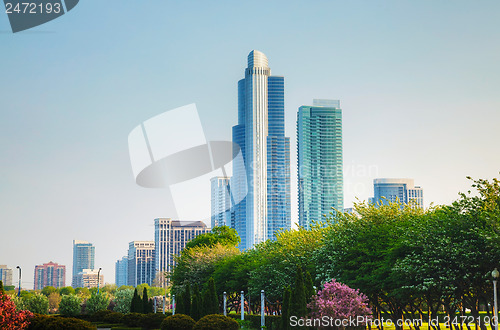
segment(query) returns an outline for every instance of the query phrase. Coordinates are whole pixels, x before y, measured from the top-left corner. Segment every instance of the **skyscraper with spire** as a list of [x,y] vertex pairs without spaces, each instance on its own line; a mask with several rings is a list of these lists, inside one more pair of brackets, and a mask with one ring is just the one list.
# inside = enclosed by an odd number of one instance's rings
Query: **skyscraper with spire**
[[233,171],[232,189],[237,193],[248,188],[246,198],[233,208],[234,216],[234,226],[241,238],[240,249],[246,249],[266,240],[274,238],[277,230],[290,228],[291,221],[290,200],[290,143],[289,138],[285,137],[284,114],[284,78],[280,76],[272,76],[267,57],[261,51],[253,50],[248,56],[248,66],[245,71],[245,78],[238,81],[238,124],[233,127],[233,142],[241,148],[244,164],[235,164]]

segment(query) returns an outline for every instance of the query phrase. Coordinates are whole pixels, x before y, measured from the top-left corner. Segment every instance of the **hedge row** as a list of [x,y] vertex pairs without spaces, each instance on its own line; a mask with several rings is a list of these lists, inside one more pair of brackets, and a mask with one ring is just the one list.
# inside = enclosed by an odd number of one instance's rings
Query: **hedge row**
[[[275,330],[281,329],[281,316],[267,315],[265,317],[265,323],[266,329]],[[260,329],[261,325],[261,315],[251,314],[244,314],[244,319],[251,327],[256,329]],[[239,314],[228,314],[228,316],[239,321],[242,315],[238,313]]]

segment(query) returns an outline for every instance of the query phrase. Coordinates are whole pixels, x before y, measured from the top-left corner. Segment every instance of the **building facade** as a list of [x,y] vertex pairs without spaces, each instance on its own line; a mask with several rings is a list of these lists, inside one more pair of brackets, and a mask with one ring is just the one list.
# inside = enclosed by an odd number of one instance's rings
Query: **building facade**
[[420,208],[424,208],[423,199],[423,188],[414,185],[414,179],[400,178],[402,179],[384,178],[380,178],[378,179],[374,179],[374,197],[370,199],[371,203],[386,205],[390,202],[394,202],[398,201],[402,204],[401,207],[403,208],[405,204],[411,203],[413,205]]
[[231,206],[230,177],[212,177],[211,180],[211,227],[213,228],[219,226],[231,226]]
[[140,284],[146,283],[151,286],[153,285],[153,281],[155,277],[155,242],[151,241],[134,241],[129,243],[128,256],[127,281],[127,285],[131,285],[135,287]]
[[[79,272],[75,282],[76,286],[75,287],[89,288],[94,288],[98,287],[98,283],[99,283],[99,287],[103,288],[104,284],[104,275],[97,269],[84,269],[80,272]],[[99,278],[99,282],[98,282],[98,278]]]
[[51,286],[57,288],[65,287],[66,269],[65,265],[60,265],[51,261],[51,262],[40,265],[35,266],[34,275],[34,290],[41,290],[47,286]]
[[155,221],[155,264],[157,272],[171,272],[175,264],[174,257],[179,254],[185,247],[187,242],[195,238],[196,236],[210,232],[210,229],[201,221],[183,221],[173,220],[170,218],[157,218]]
[[13,272],[13,270],[12,269],[7,267],[7,265],[0,265],[0,279],[2,282],[4,286],[12,286]]
[[85,269],[94,269],[95,251],[95,247],[90,243],[85,241],[75,240],[73,242],[73,258],[72,281],[72,287],[75,288],[79,287],[77,283],[82,283],[81,278],[79,278],[81,272]]
[[312,222],[322,222],[331,212],[335,213],[334,208],[342,213],[344,204],[343,195],[343,160],[342,137],[342,112],[339,100],[313,100],[313,106],[301,106],[298,111],[297,118],[297,148],[299,219],[299,225],[309,230]]
[[121,259],[116,261],[115,266],[115,284],[119,287],[124,285],[128,285],[128,258],[129,257],[125,256]]
[[245,78],[238,81],[238,124],[233,127],[233,142],[239,146],[243,155],[243,166],[234,165],[232,187],[237,195],[241,195],[241,191],[248,190],[246,197],[238,204],[234,206],[234,227],[241,238],[240,249],[246,249],[275,236],[276,231],[282,229],[289,229],[291,225],[290,186],[290,151],[289,138],[285,137],[284,116],[284,78],[279,76],[272,76],[267,57],[261,52],[254,50],[248,55],[248,66],[245,71]]

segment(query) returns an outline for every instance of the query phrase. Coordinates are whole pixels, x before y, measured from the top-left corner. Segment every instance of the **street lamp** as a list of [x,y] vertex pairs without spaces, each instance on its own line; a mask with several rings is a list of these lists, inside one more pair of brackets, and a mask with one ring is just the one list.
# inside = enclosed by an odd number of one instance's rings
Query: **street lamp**
[[19,269],[19,282],[18,287],[19,285],[18,290],[18,297],[20,297],[21,291],[21,268],[22,267],[18,266],[15,268]]
[[500,274],[496,267],[491,273],[492,277],[493,277],[494,293],[494,314],[495,330],[498,330],[498,318],[497,299],[497,291],[496,284],[497,286],[497,281],[500,275]]
[[102,268],[99,268],[98,272],[97,281],[97,294],[99,294],[99,290],[100,278],[100,272]]

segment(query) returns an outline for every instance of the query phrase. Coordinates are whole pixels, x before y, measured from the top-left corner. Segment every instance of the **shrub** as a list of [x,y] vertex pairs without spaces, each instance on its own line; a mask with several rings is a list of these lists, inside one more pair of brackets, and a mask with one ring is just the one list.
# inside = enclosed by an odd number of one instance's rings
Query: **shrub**
[[142,320],[144,316],[143,314],[139,313],[130,313],[125,315],[124,315],[121,320],[121,322],[129,327],[140,327],[142,324]]
[[79,315],[81,311],[81,305],[82,299],[76,295],[74,294],[69,294],[61,297],[61,301],[59,305],[59,312],[61,315],[73,317]]
[[170,315],[165,315],[162,313],[151,313],[144,315],[142,319],[142,327],[148,329],[159,329],[164,319]]
[[239,326],[238,322],[231,318],[220,314],[211,314],[203,317],[195,324],[193,330],[200,330],[204,329],[211,330],[238,330]]
[[116,323],[114,324],[121,323],[123,316],[123,315],[124,314],[109,310],[100,310],[90,316],[91,321],[95,322]]
[[37,314],[31,321],[27,329],[32,330],[64,330],[68,329],[81,330],[93,330],[97,328],[89,322],[74,318],[69,318],[50,316]]
[[26,305],[27,309],[33,313],[42,314],[48,314],[49,308],[49,302],[48,298],[44,295],[37,293],[36,293],[32,295],[26,300]]
[[[240,313],[236,314],[228,314],[228,316],[237,321],[240,325],[244,325],[250,328],[254,329],[260,329],[261,321],[261,316],[257,314],[245,314],[243,324],[241,324],[240,320]],[[277,315],[265,315],[265,323],[266,329],[286,329],[281,323],[282,316]],[[287,328],[290,328],[289,324]]]
[[192,330],[196,322],[189,316],[188,315],[180,314],[174,314],[176,315],[169,316],[166,318],[164,320],[161,324],[161,329],[164,330]]
[[32,312],[26,311],[17,311],[15,304],[11,301],[10,297],[0,292],[0,329],[23,329],[27,327],[29,323],[29,321],[33,316]]

